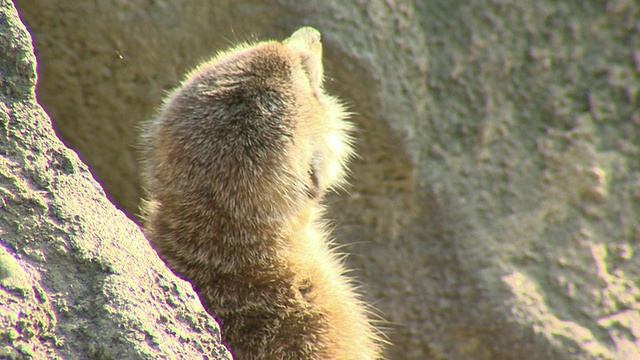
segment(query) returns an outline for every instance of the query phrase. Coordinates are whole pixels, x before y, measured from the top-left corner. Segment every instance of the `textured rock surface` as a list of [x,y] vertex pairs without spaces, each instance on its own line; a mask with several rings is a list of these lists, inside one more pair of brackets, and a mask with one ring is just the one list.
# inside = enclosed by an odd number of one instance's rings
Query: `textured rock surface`
[[[250,36],[282,38],[301,25],[315,26],[322,32],[331,89],[352,104],[360,130],[359,151],[350,192],[330,199],[338,243],[349,243],[350,261],[371,299],[390,322],[391,359],[624,359],[640,352],[640,162],[640,10],[636,1],[513,1],[383,1],[148,1],[106,2],[27,0],[17,2],[35,37],[40,63],[39,98],[52,116],[63,139],[79,151],[115,201],[133,217],[140,196],[135,158],[136,123],[153,115],[163,93],[179,81],[181,73],[215,51]],[[97,195],[86,195],[85,202],[105,202]],[[89,215],[72,224],[91,221]]]
[[65,147],[54,134],[50,120],[35,100],[36,62],[29,36],[11,2],[0,1],[0,359],[90,359],[203,358],[204,353],[213,358],[224,358],[227,350],[221,345],[217,325],[205,312],[190,286],[173,275],[150,247],[137,226],[107,200],[104,193],[74,152]]

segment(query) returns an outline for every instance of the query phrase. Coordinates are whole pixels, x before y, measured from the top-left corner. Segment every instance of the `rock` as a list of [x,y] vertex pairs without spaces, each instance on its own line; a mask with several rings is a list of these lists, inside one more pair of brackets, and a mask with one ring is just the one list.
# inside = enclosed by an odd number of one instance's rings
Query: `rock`
[[[337,242],[353,255],[348,259],[368,296],[389,322],[390,359],[630,359],[640,352],[640,264],[637,253],[640,246],[640,62],[639,5],[634,1],[532,2],[487,1],[306,1],[149,1],[106,2],[32,0],[17,2],[35,38],[41,77],[38,94],[62,137],[82,155],[114,201],[134,219],[141,194],[136,163],[137,123],[154,115],[163,93],[179,82],[183,72],[216,51],[247,38],[283,38],[302,25],[314,26],[322,32],[330,91],[345,98],[357,115],[359,159],[354,163],[351,189],[329,199]],[[62,159],[47,171],[67,171],[87,177],[83,165]],[[84,230],[96,219],[88,214],[70,222]],[[77,194],[86,203],[97,201],[111,209],[100,195]],[[105,211],[98,220],[113,221],[122,215]],[[36,159],[53,159],[56,151],[46,148]],[[38,186],[21,197],[40,195]],[[24,172],[30,168],[19,161],[17,170]]]
[[175,277],[155,254],[137,226],[107,200],[104,192],[75,153],[60,142],[51,127],[51,121],[36,101],[34,89],[36,82],[36,60],[29,36],[11,1],[0,1],[0,321],[0,359],[57,359],[232,358],[220,341],[219,328],[213,319],[206,313],[189,284]]

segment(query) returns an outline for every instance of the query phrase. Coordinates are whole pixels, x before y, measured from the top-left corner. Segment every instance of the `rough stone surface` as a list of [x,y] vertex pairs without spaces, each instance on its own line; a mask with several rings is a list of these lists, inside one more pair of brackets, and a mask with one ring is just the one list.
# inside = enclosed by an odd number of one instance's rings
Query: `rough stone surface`
[[107,200],[103,191],[74,152],[64,146],[54,134],[50,120],[35,100],[36,64],[30,37],[11,2],[0,0],[0,359],[160,359],[231,358],[220,340],[218,325],[206,313],[189,284],[176,278],[155,254],[137,226]]
[[[61,137],[81,154],[114,201],[134,218],[141,193],[137,180],[136,137],[138,122],[152,116],[164,92],[179,82],[182,72],[221,48],[248,38],[284,38],[300,25],[311,25],[322,31],[330,90],[344,97],[357,115],[360,160],[354,163],[351,189],[329,199],[337,239],[352,256],[348,258],[370,299],[389,321],[390,359],[632,359],[640,352],[640,109],[640,10],[637,2],[628,0],[553,1],[442,0],[424,1],[149,1],[90,2],[78,0],[27,0],[17,2],[35,38],[41,77],[38,97],[51,114]],[[57,160],[55,146],[35,157],[47,171],[63,171],[76,162]],[[18,196],[39,205],[29,207],[42,212],[39,186],[31,185]],[[88,227],[96,217],[89,214],[81,218],[61,221],[60,226]],[[87,206],[108,206],[98,194],[77,194]],[[35,308],[43,329],[51,329],[52,319],[45,308]],[[99,221],[114,221],[121,215],[101,213]],[[20,161],[16,170],[29,171]]]

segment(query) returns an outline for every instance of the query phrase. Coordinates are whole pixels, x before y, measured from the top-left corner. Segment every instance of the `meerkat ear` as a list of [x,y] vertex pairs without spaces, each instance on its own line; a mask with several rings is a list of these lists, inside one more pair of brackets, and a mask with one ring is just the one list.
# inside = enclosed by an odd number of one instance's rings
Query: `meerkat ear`
[[286,46],[290,48],[299,54],[304,71],[307,73],[310,83],[315,90],[322,86],[323,80],[322,50],[321,35],[319,31],[311,27],[303,27],[295,32],[287,39],[282,43]]

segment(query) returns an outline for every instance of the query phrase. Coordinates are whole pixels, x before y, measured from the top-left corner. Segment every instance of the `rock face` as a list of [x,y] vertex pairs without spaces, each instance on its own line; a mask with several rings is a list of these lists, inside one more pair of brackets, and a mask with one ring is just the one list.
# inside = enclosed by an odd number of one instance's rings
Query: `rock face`
[[137,226],[107,200],[104,193],[74,152],[64,146],[53,133],[50,120],[35,100],[36,64],[30,37],[11,2],[0,1],[0,316],[0,359],[88,359],[201,358],[231,358],[221,343],[218,326],[206,313],[189,284],[176,278],[155,254]]
[[[176,1],[89,2],[78,0],[16,1],[35,39],[41,77],[37,95],[52,117],[59,135],[80,153],[113,200],[134,219],[141,194],[136,163],[137,123],[152,116],[164,92],[178,83],[183,72],[216,51],[246,38],[282,38],[304,24],[322,31],[330,90],[348,101],[357,116],[360,159],[354,163],[351,189],[330,199],[337,243],[348,244],[349,260],[370,299],[389,321],[390,359],[633,359],[640,351],[640,161],[640,8],[634,1],[524,2],[477,0],[462,2],[446,1]],[[131,331],[111,342],[133,350],[146,322],[120,319],[138,313],[122,299],[122,289],[156,287],[140,295],[155,297],[163,311],[184,311],[181,318],[210,325],[184,285],[171,279],[163,289],[154,278],[172,279],[145,244],[138,230],[107,202],[82,165],[46,131],[47,121],[31,96],[33,59],[26,50],[5,52],[6,46],[29,46],[2,37],[3,102],[2,157],[2,240],[8,255],[2,255],[3,273],[16,273],[2,283],[17,289],[6,294],[34,299],[23,307],[32,315],[25,320],[37,325],[38,351],[58,351],[56,346],[83,346],[82,337],[122,320]],[[56,309],[68,309],[85,324],[57,336],[67,313]],[[211,346],[198,325],[187,350]],[[17,40],[21,25],[2,21],[3,31]],[[151,275],[133,270],[142,261],[154,264]],[[48,285],[53,272],[75,279]],[[175,299],[174,285],[188,301],[188,306]],[[168,323],[154,322],[154,330],[163,335]],[[104,345],[87,342],[86,349],[111,350]],[[59,294],[70,296],[101,300],[73,302]],[[21,345],[18,334],[9,332],[3,337]],[[178,308],[162,308],[169,294]],[[101,315],[99,324],[87,320],[96,310]],[[162,342],[147,349],[177,349]],[[51,272],[35,276],[46,264]],[[175,314],[160,318],[176,322]]]

